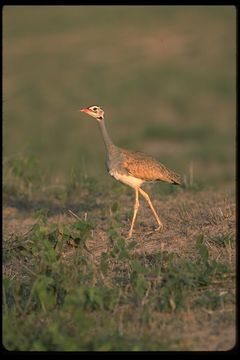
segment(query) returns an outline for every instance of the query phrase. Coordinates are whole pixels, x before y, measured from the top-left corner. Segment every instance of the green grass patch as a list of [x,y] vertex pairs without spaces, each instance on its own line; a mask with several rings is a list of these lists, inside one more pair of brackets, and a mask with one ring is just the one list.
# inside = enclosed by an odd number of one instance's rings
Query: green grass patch
[[215,236],[211,236],[209,239],[209,241],[210,243],[215,245],[216,246],[222,247],[233,246],[235,242],[235,237],[233,233],[227,233],[218,235]]
[[[17,258],[20,266],[19,277],[12,279],[4,276],[4,331],[3,338],[5,347],[10,350],[105,350],[143,349],[143,344],[147,343],[149,349],[162,349],[168,346],[158,342],[157,338],[149,340],[145,331],[140,337],[128,336],[119,333],[119,318],[115,315],[127,306],[130,318],[121,319],[128,326],[131,316],[134,320],[134,313],[141,313],[135,326],[140,322],[146,325],[153,321],[154,314],[184,311],[190,306],[196,308],[216,309],[230,300],[209,290],[216,280],[232,275],[232,271],[228,264],[211,259],[202,235],[196,239],[196,250],[198,254],[194,261],[179,258],[175,253],[159,252],[145,257],[132,253],[137,244],[134,240],[128,243],[118,234],[117,228],[111,227],[108,232],[112,244],[108,252],[102,252],[100,263],[95,264],[85,242],[91,238],[92,223],[78,220],[69,225],[47,224],[46,211],[40,211],[36,216],[37,222],[25,237],[17,238],[5,249],[4,254],[11,252],[11,256],[4,255],[4,265]],[[71,248],[75,249],[73,253],[66,261],[64,255]],[[201,296],[197,295],[199,291],[204,291]],[[114,334],[107,340],[108,333]]]

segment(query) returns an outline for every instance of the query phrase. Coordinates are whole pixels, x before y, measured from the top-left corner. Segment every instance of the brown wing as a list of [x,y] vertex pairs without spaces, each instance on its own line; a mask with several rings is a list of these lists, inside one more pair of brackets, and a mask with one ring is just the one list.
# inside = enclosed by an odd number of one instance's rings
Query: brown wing
[[122,158],[123,160],[121,164],[123,168],[127,170],[129,174],[141,179],[148,181],[154,181],[159,180],[167,182],[176,184],[180,184],[180,176],[167,168],[162,164],[158,162],[151,156],[141,152],[121,149]]

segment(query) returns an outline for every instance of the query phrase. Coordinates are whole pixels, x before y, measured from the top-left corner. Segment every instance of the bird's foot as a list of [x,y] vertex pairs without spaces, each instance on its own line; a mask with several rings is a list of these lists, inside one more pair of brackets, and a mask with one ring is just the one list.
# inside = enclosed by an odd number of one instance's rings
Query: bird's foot
[[129,232],[128,237],[127,235],[127,240],[131,239],[132,237],[132,232]]
[[163,224],[161,223],[162,224],[158,224],[160,225],[156,228],[155,227],[155,231],[159,231],[163,229]]

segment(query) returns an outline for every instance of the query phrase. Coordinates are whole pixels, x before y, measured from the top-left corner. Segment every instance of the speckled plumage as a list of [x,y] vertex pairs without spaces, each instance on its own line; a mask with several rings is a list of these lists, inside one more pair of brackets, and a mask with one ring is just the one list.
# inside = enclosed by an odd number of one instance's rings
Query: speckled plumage
[[115,179],[135,189],[135,199],[134,212],[130,230],[128,237],[131,237],[139,205],[138,194],[140,193],[145,198],[149,205],[158,224],[157,230],[162,228],[163,226],[155,210],[147,193],[141,189],[141,186],[144,182],[161,181],[167,182],[173,184],[180,184],[181,180],[180,175],[179,175],[172,171],[149,155],[141,152],[123,149],[118,147],[113,144],[106,130],[104,119],[104,112],[99,106],[92,106],[80,110],[95,118],[98,122],[104,141],[107,153],[106,163],[108,171]]
[[180,176],[167,168],[162,164],[157,161],[151,156],[141,152],[137,151],[133,151],[121,149],[121,153],[123,158],[122,166],[132,175],[145,181],[163,181],[175,184],[180,184]]

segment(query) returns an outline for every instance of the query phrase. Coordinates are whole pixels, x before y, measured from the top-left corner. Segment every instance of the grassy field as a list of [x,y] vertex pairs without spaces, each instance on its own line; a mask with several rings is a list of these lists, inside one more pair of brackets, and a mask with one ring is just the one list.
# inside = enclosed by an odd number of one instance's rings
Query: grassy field
[[[115,351],[120,350],[229,350],[235,345],[235,180],[236,90],[236,13],[234,7],[162,6],[155,7],[107,6],[52,7],[6,6],[3,10],[3,299],[3,344],[9,350]],[[164,229],[159,233],[154,231],[154,220],[144,199],[140,199],[140,207],[133,238],[126,241],[132,215],[134,196],[132,189],[118,183],[108,175],[104,166],[104,146],[95,122],[77,110],[91,104],[100,105],[105,110],[106,124],[116,145],[147,152],[182,176],[183,182],[179,187],[161,183],[145,186],[164,224]]]

